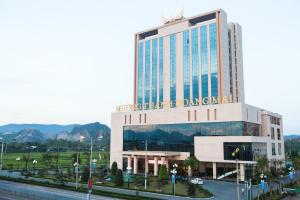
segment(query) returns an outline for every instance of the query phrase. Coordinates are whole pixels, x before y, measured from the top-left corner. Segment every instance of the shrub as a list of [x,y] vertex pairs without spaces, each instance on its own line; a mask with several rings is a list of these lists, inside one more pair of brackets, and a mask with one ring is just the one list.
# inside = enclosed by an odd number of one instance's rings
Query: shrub
[[115,181],[115,185],[118,186],[122,186],[123,184],[123,173],[121,169],[118,169],[116,173]]
[[190,196],[194,196],[196,192],[196,186],[194,184],[190,183],[188,185],[187,191],[187,195]]
[[117,163],[115,162],[112,163],[111,171],[112,175],[116,175],[118,168]]
[[159,178],[162,182],[164,185],[166,183],[168,179],[168,175],[166,166],[165,165],[161,165],[159,173]]

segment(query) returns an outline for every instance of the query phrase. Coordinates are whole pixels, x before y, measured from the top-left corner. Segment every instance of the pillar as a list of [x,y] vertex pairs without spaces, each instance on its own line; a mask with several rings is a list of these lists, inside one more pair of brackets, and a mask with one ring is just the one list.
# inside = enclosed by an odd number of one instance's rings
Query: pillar
[[167,171],[169,171],[169,160],[167,158],[165,162],[166,164]]
[[240,174],[240,179],[241,181],[245,181],[245,168],[243,163],[240,163],[240,172],[239,176]]
[[128,156],[128,163],[127,167],[130,167],[132,171],[132,160],[131,156]]
[[165,165],[165,157],[161,157],[161,161],[162,165]]
[[138,160],[137,156],[134,156],[134,164],[133,173],[136,174],[138,173]]
[[217,166],[216,162],[213,162],[213,179],[216,179],[217,177]]
[[145,160],[145,172],[148,173],[149,172],[148,163],[148,157],[146,155]]
[[154,157],[154,176],[157,176],[158,174],[158,157]]

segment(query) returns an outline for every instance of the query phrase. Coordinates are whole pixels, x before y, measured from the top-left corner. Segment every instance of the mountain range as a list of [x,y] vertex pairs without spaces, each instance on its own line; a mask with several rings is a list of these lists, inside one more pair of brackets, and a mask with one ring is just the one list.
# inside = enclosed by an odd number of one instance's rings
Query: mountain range
[[109,141],[110,137],[110,128],[104,124],[100,124],[98,121],[94,123],[84,124],[83,125],[77,124],[64,125],[52,124],[11,124],[0,126],[0,138],[7,142],[13,141],[20,142],[44,142],[48,139],[56,139],[75,140],[73,141],[79,140],[82,135],[85,139],[93,138],[97,138],[102,136],[103,140]]

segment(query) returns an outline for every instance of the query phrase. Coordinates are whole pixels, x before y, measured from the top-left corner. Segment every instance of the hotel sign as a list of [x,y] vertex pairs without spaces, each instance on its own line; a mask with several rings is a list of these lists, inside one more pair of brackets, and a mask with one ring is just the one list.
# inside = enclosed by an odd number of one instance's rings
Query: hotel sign
[[172,101],[167,101],[155,103],[134,104],[128,104],[117,106],[116,107],[116,112],[124,112],[137,111],[144,110],[165,109],[169,109],[175,107],[183,107],[197,106],[215,104],[219,104],[232,103],[233,99],[231,95],[230,96],[216,97],[210,97],[212,98],[205,97],[201,99],[195,99],[187,100],[189,99],[181,100],[177,100],[176,102]]

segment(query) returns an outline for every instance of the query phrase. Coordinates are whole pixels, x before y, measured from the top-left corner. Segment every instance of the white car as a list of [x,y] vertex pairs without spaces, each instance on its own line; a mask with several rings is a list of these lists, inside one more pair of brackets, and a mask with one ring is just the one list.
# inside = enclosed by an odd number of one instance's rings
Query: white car
[[193,184],[202,185],[203,185],[203,180],[200,178],[192,178],[190,182]]

